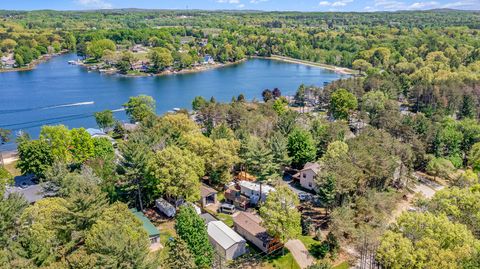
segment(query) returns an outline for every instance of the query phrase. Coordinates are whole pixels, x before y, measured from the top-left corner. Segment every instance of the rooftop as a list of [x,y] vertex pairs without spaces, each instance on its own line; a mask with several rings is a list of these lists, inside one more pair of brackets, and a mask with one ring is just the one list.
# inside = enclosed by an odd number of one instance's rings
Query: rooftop
[[143,223],[143,227],[147,233],[149,237],[155,237],[160,235],[159,231],[158,230],[143,213],[136,210],[136,209],[133,208],[129,210],[135,215],[135,217]]
[[228,249],[236,243],[245,242],[245,239],[243,238],[237,233],[221,221],[212,221],[208,223],[208,232],[209,236],[215,240],[224,250]]
[[212,215],[208,213],[203,213],[205,214],[200,214],[200,216],[205,222],[207,224],[213,221],[217,221],[217,219]]
[[316,163],[313,163],[309,162],[305,164],[303,169],[301,170],[306,170],[310,169],[314,171],[316,174],[320,169],[320,164]]
[[209,196],[213,194],[216,194],[217,192],[216,190],[206,185],[202,184],[200,188],[201,196],[201,197],[205,197]]
[[[259,192],[260,192],[260,184],[247,181],[240,181],[239,184],[242,187]],[[261,188],[263,193],[268,193],[274,191],[276,190],[272,187],[268,185],[264,184],[262,184]]]

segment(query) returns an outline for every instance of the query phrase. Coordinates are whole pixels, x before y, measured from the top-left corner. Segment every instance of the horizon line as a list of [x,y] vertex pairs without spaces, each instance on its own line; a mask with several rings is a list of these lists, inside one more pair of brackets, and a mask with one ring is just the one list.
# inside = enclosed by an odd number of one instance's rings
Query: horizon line
[[23,12],[48,11],[63,12],[95,12],[110,11],[127,10],[150,11],[196,11],[219,12],[261,12],[265,13],[276,12],[282,12],[287,13],[287,12],[310,13],[384,13],[407,12],[421,12],[444,11],[476,12],[480,12],[480,8],[478,9],[464,9],[442,8],[406,10],[387,10],[365,11],[319,11],[291,10],[273,10],[251,9],[195,9],[167,8],[145,8],[127,7],[122,8],[117,8],[95,9],[0,9],[0,11]]

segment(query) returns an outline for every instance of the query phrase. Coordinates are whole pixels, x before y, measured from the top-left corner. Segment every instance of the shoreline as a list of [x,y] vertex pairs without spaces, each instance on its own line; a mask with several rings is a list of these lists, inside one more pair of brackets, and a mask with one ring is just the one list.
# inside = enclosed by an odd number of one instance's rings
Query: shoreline
[[270,57],[254,56],[251,58],[256,58],[273,60],[291,63],[299,64],[309,66],[322,68],[324,69],[333,71],[337,73],[348,75],[359,75],[359,72],[355,70],[343,67],[340,67],[332,65],[325,64],[303,60],[293,58],[284,56],[276,55],[271,55]]
[[[136,74],[121,74],[116,71],[114,72],[102,72],[98,70],[90,70],[100,73],[108,75],[115,75],[123,77],[131,78],[152,77],[165,76],[172,75],[193,74],[226,67],[238,64],[245,62],[249,58],[246,58],[241,60],[233,62],[223,63],[218,63],[205,65],[201,65],[196,67],[174,71],[167,70],[159,73],[150,73],[140,72]],[[79,64],[78,66],[89,69],[88,66],[84,64]]]
[[0,68],[0,73],[20,72],[35,70],[38,65],[40,64],[48,61],[54,57],[59,56],[65,54],[69,52],[68,50],[65,50],[58,53],[43,55],[39,58],[32,61],[28,66],[17,68],[12,68],[8,69]]

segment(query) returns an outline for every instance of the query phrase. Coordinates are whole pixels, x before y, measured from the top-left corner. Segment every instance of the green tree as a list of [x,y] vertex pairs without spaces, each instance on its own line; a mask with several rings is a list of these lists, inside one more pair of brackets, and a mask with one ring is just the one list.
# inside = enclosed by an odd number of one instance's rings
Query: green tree
[[465,94],[463,97],[463,101],[460,108],[459,115],[461,119],[466,118],[470,118],[475,119],[477,116],[477,107],[474,96],[473,96],[469,94]]
[[426,171],[430,174],[435,177],[441,177],[446,179],[450,179],[450,174],[454,172],[455,168],[452,163],[448,160],[443,158],[433,158],[428,164],[426,168]]
[[92,155],[96,158],[100,158],[106,161],[113,161],[113,160],[115,156],[115,151],[111,141],[108,139],[104,137],[96,137],[98,138],[93,138],[94,154]]
[[41,140],[22,140],[18,145],[19,159],[16,166],[23,174],[33,174],[38,177],[43,178],[45,173],[49,167],[53,164],[54,158],[51,152],[50,147],[45,141]]
[[10,139],[11,131],[9,130],[0,128],[0,145],[3,144],[4,144],[10,141]]
[[113,113],[111,110],[103,110],[105,111],[97,112],[94,114],[97,125],[102,129],[111,128],[115,125],[115,121],[116,122],[114,118]]
[[181,149],[175,146],[170,146],[158,152],[148,161],[146,169],[146,177],[154,187],[154,194],[162,194],[175,199],[182,198],[188,201],[198,201],[200,198],[200,179],[205,173],[205,169],[203,160],[190,151]]
[[86,234],[85,241],[86,248],[89,253],[93,253],[97,258],[97,262],[96,267],[105,268],[145,268],[146,263],[149,252],[149,241],[148,236],[141,223],[128,209],[127,205],[120,203],[115,203],[105,210],[100,217]]
[[176,217],[175,229],[179,237],[187,244],[188,248],[194,257],[195,263],[198,268],[209,268],[213,264],[214,250],[209,241],[206,226],[204,220],[198,216],[192,206],[182,206],[179,211]]
[[192,108],[197,111],[202,109],[203,108],[208,105],[208,101],[204,98],[201,96],[196,96],[192,102]]
[[387,231],[383,236],[377,251],[376,259],[384,266],[390,268],[464,268],[467,264],[471,263],[477,254],[479,241],[475,239],[470,231],[464,225],[451,222],[446,215],[437,215],[429,213],[404,213],[397,219],[397,223],[391,231]]
[[337,159],[347,154],[349,149],[348,145],[344,142],[340,141],[334,141],[329,144],[328,145],[327,150],[322,158],[323,159]]
[[363,59],[356,59],[352,64],[353,69],[359,70],[361,72],[359,73],[366,72],[368,69],[372,68],[372,65]]
[[301,234],[301,215],[297,208],[299,201],[297,196],[287,185],[279,185],[275,191],[269,194],[266,201],[260,209],[260,214],[264,220],[263,224],[270,234],[279,238],[282,243],[286,243],[288,240],[296,238]]
[[273,104],[273,108],[278,115],[282,115],[287,112],[288,106],[288,102],[286,98],[284,97],[280,97],[276,99]]
[[71,137],[71,144],[70,151],[73,157],[73,161],[77,163],[82,163],[94,156],[95,150],[93,140],[88,132],[83,128],[77,128],[70,131]]
[[87,43],[86,50],[87,55],[97,60],[103,57],[104,54],[106,50],[115,51],[116,49],[115,43],[111,40],[107,39],[101,39],[99,40],[95,40],[91,42]]
[[234,132],[225,124],[220,124],[212,129],[210,136],[211,139],[216,140],[220,139],[233,140],[235,137]]
[[245,167],[248,172],[256,175],[259,180],[272,180],[278,178],[279,167],[275,164],[273,158],[273,154],[271,150],[260,138],[254,136],[250,136],[243,147],[241,156],[244,163]]
[[469,165],[471,165],[474,171],[479,172],[480,172],[480,142],[473,145],[468,155],[468,161]]
[[136,97],[130,97],[129,101],[123,105],[126,110],[126,112],[132,122],[140,122],[150,116],[155,114],[155,107],[156,109],[155,101],[152,97],[144,95],[140,95]]
[[269,145],[273,155],[273,161],[280,169],[290,164],[291,163],[291,159],[288,154],[288,139],[283,135],[279,132],[275,132],[270,136],[269,141]]
[[383,92],[381,91],[371,91],[367,93],[362,97],[362,109],[370,114],[369,115],[369,116],[371,120],[375,119],[379,113],[385,109],[385,104],[387,100],[387,98]]
[[314,160],[316,156],[316,150],[314,142],[312,137],[310,133],[302,129],[297,128],[292,131],[288,137],[288,144],[287,148],[288,148],[289,155],[292,159],[292,165],[296,168],[302,168],[305,163],[309,162]]
[[171,53],[168,49],[157,47],[159,48],[154,48],[149,51],[148,56],[148,57],[150,61],[153,65],[156,72],[159,72],[163,70],[168,67],[172,66],[174,60]]
[[480,192],[473,191],[469,188],[459,189],[461,188],[452,187],[454,188],[446,188],[437,192],[434,196],[428,203],[428,211],[438,215],[445,214],[451,221],[465,224],[477,238],[480,238]]
[[350,111],[357,109],[358,104],[355,95],[344,89],[338,89],[331,95],[330,104],[330,112],[332,116],[336,119],[347,120],[349,115]]
[[43,126],[40,133],[40,139],[46,142],[50,146],[50,150],[53,157],[56,161],[67,162],[71,161],[72,157],[70,150],[71,142],[72,144],[70,132],[66,126],[62,125],[57,126]]
[[167,257],[165,261],[165,269],[176,269],[191,268],[195,268],[195,260],[188,247],[182,239],[178,237],[175,237],[168,240],[166,245],[168,253]]
[[0,201],[0,250],[9,245],[10,241],[14,236],[16,232],[17,226],[18,221],[24,209],[28,207],[28,203],[23,196],[15,194],[11,194],[6,197],[5,198],[2,190]]
[[327,210],[326,212],[328,215],[328,211],[334,206],[336,199],[335,183],[335,179],[332,175],[328,175],[325,180],[316,180],[316,181],[321,183],[322,184],[317,184],[316,189],[318,195],[323,205]]

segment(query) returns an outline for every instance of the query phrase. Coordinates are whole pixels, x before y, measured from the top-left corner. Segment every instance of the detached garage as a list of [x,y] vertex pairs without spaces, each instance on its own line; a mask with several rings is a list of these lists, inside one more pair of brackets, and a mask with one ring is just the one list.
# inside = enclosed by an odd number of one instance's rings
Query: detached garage
[[228,261],[236,258],[242,255],[246,252],[246,240],[225,224],[221,221],[210,221],[207,225],[207,229],[210,242],[214,247],[217,252]]

